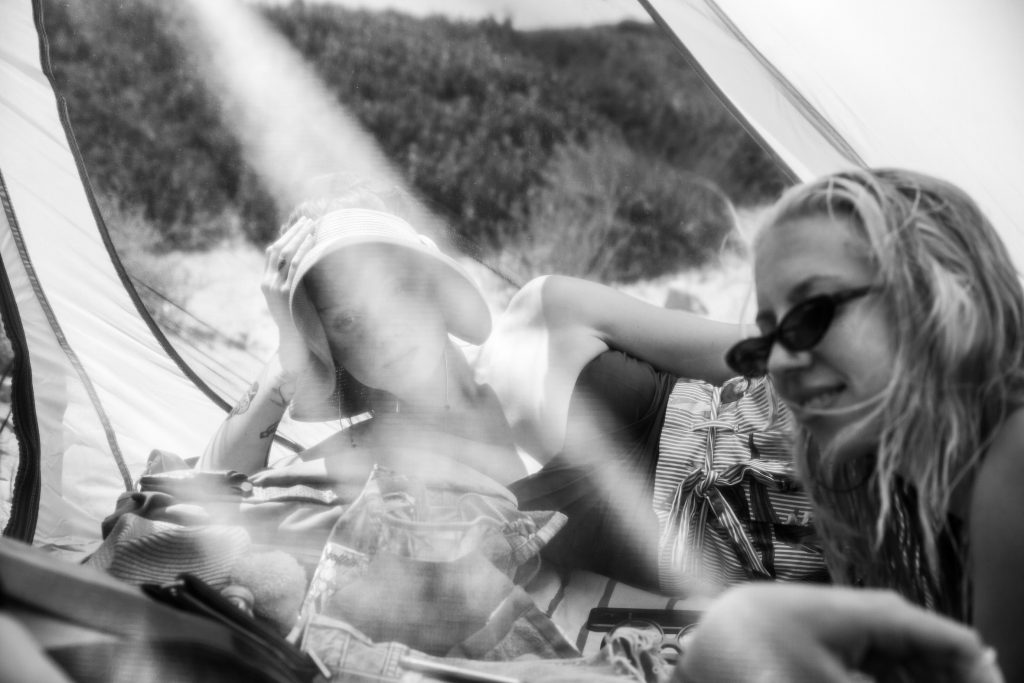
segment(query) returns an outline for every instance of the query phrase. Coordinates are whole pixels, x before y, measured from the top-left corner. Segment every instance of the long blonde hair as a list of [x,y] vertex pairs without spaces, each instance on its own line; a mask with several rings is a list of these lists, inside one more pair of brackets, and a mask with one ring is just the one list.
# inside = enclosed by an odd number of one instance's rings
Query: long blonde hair
[[790,189],[767,216],[761,238],[778,224],[809,215],[841,216],[858,233],[875,268],[879,299],[888,306],[896,347],[892,378],[869,414],[840,434],[839,443],[871,429],[877,433],[877,448],[871,457],[830,468],[829,452],[818,454],[805,431],[797,429],[797,461],[809,484],[831,571],[836,581],[893,588],[919,603],[964,619],[969,612],[969,591],[965,590],[966,539],[951,524],[951,499],[957,486],[970,480],[994,434],[1012,410],[1024,404],[1024,294],[1017,271],[998,233],[966,192],[947,182],[907,170],[882,169],[842,172]]

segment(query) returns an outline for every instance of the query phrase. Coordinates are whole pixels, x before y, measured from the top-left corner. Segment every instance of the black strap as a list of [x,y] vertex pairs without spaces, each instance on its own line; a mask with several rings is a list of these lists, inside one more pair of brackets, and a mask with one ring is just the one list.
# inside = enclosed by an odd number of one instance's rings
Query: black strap
[[[77,681],[135,681],[139,680],[184,681],[202,680],[251,681],[258,683],[310,683],[319,672],[312,660],[271,629],[255,621],[196,578],[184,577],[167,587],[143,590],[119,581],[90,567],[68,563],[30,546],[7,539],[0,539],[0,607],[16,615],[35,615],[39,618],[23,619],[46,650]],[[188,668],[193,659],[201,671],[218,671],[218,676],[205,677]],[[125,672],[144,670],[150,675],[121,677],[122,667]]]

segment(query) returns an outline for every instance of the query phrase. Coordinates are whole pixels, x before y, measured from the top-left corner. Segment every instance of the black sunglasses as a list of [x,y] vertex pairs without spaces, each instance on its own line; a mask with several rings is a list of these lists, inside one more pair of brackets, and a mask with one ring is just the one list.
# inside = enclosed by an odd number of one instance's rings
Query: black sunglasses
[[735,372],[746,377],[759,377],[767,374],[767,362],[773,345],[777,342],[791,352],[808,350],[819,343],[830,327],[838,307],[852,300],[865,296],[875,288],[869,286],[839,292],[814,296],[793,307],[783,318],[772,332],[762,336],[745,339],[736,344],[727,352],[725,359],[729,367]]

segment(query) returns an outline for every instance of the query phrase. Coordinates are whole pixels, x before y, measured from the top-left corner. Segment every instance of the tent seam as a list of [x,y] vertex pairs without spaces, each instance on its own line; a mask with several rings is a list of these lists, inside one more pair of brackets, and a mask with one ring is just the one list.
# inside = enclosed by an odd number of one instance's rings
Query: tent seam
[[[12,224],[12,234],[15,240],[35,296],[43,311],[60,347],[82,382],[104,430],[107,442],[122,478],[126,491],[132,491],[133,481],[122,454],[115,432],[92,381],[76,353],[71,347],[39,281],[19,228]],[[40,0],[33,0],[33,16],[39,38],[40,66],[49,82],[57,104],[58,115],[68,137],[68,144],[79,171],[90,205],[94,207],[88,179],[82,175],[84,171],[77,150],[77,145],[70,133],[63,97],[57,91],[52,74],[52,66],[49,55],[49,46],[43,19],[44,11]]]
[[[153,337],[167,355],[190,381],[217,406],[226,412],[234,406],[206,383],[175,349],[143,303],[114,246],[101,213],[96,203],[91,181],[80,152],[78,143],[70,122],[66,100],[60,93],[54,78],[40,0],[33,0],[34,7],[37,11],[35,19],[40,39],[42,69],[50,84],[58,105],[58,114],[65,132],[70,152],[75,162],[92,213],[96,228],[124,290]],[[302,451],[301,445],[282,435],[275,435],[275,441],[296,452]],[[130,490],[131,478],[125,467],[122,471]],[[123,463],[123,459],[119,458],[119,463]]]
[[[35,534],[41,490],[41,449],[32,378],[31,362],[24,330],[6,265],[0,256],[0,308],[3,312],[3,326],[14,351],[14,367],[12,373],[12,411],[14,415],[14,431],[18,445],[19,455],[18,468],[15,475],[10,516],[2,534],[31,544]],[[20,237],[17,231],[17,221],[1,170],[0,173],[0,198],[16,244]]]
[[868,165],[845,139],[810,103],[756,46],[725,13],[714,0],[704,0],[705,3],[728,30],[755,58],[780,86],[788,99],[795,104],[797,108],[818,132],[846,158],[863,169]]
[[703,66],[690,51],[664,18],[654,7],[650,0],[637,0],[654,20],[675,44],[677,49],[694,70],[705,85],[711,90],[732,116],[750,137],[754,139],[760,148],[769,155],[776,164],[792,182],[798,182],[800,178],[772,146],[768,144],[762,135],[738,109],[732,101],[717,84]]

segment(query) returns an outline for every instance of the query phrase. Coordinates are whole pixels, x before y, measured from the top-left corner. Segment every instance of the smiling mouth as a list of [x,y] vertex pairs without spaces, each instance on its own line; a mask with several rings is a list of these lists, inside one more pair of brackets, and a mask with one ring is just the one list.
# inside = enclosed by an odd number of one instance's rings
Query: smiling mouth
[[827,409],[834,407],[843,391],[842,387],[830,389],[816,392],[810,395],[801,398],[792,402],[801,410],[806,410],[810,411]]

